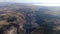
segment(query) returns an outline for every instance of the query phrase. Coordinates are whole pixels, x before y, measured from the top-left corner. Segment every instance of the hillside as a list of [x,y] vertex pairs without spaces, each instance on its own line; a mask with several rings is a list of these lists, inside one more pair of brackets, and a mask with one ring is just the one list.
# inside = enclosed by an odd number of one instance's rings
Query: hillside
[[[12,34],[55,34],[59,33],[60,34],[59,31],[60,33],[60,15],[59,17],[60,13],[60,7],[55,6],[57,7],[53,6],[38,6],[31,4],[26,3],[28,4],[25,3],[9,3],[4,2],[0,3],[0,34],[9,34],[9,33]],[[11,33],[11,31],[12,31],[12,32]],[[8,33],[6,33],[6,32],[7,32]]]

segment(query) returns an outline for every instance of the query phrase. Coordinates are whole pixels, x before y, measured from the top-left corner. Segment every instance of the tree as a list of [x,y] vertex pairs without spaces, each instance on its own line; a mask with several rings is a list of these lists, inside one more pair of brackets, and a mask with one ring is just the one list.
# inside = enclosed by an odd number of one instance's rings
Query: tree
[[47,22],[44,24],[45,26],[44,34],[53,34],[53,22]]

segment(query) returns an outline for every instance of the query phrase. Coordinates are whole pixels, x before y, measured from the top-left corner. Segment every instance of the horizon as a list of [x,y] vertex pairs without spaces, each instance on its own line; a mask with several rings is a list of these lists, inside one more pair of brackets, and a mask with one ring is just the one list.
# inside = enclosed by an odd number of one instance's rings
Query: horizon
[[43,5],[41,6],[60,6],[60,0],[0,0],[0,2],[6,2],[17,3],[29,3],[39,6]]

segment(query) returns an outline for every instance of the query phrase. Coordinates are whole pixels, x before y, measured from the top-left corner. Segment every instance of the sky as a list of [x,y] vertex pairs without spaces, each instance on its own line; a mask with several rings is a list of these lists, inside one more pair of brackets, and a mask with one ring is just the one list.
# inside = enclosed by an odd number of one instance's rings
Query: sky
[[47,6],[51,5],[49,6],[53,5],[57,5],[55,6],[59,5],[60,7],[60,0],[0,0],[0,2],[11,2],[22,3],[35,3],[35,5],[42,5],[40,4],[45,5],[49,5]]
[[0,2],[16,2],[21,3],[19,2],[24,2],[28,3],[29,2],[30,3],[32,2],[37,3],[35,2],[39,3],[37,2],[44,3],[60,3],[60,0],[0,0]]
[[21,3],[19,2],[25,3],[27,3],[30,2],[28,3],[33,2],[37,2],[41,0],[0,0],[0,2],[16,2]]

